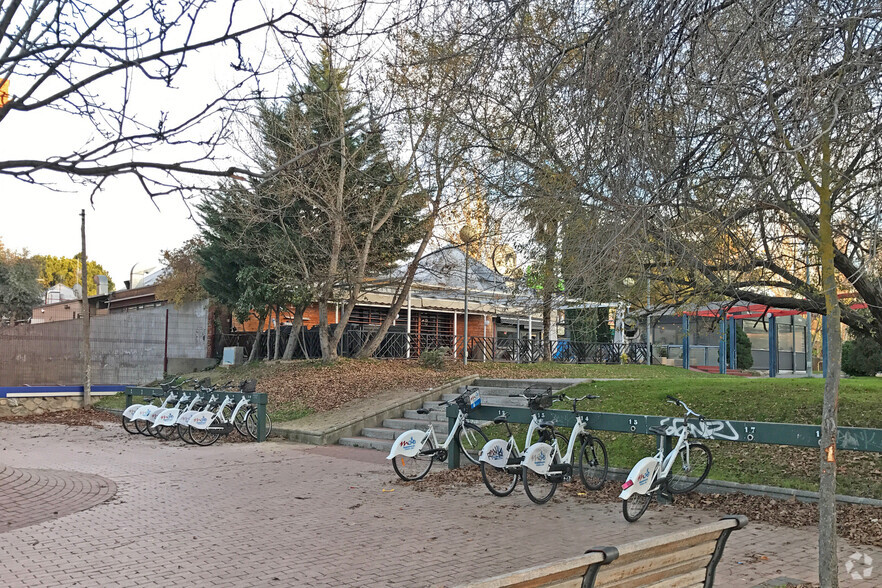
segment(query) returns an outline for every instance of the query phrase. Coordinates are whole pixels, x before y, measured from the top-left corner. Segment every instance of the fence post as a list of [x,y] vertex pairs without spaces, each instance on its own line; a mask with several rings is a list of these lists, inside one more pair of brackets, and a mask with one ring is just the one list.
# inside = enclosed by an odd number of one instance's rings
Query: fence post
[[266,411],[267,393],[252,393],[252,402],[255,402],[257,406],[257,429],[256,433],[257,437],[257,442],[264,442],[266,439]]
[[774,315],[770,315],[768,323],[769,333],[769,377],[776,378],[777,370],[777,332],[776,319]]
[[718,356],[719,374],[726,374],[727,368],[727,327],[726,320],[724,317],[720,322],[720,335]]
[[729,317],[729,357],[730,367],[733,369],[737,369],[737,357],[736,350],[737,346],[736,331],[737,331],[734,317]]
[[683,332],[682,349],[682,360],[684,369],[689,369],[690,365],[689,334],[689,316],[684,314],[682,318],[682,328]]
[[[460,450],[458,442],[458,439],[454,439],[451,443],[450,447],[448,447],[448,469],[456,469],[460,467]],[[448,431],[452,430],[456,421],[456,417],[451,417],[449,413],[451,407],[448,407]]]

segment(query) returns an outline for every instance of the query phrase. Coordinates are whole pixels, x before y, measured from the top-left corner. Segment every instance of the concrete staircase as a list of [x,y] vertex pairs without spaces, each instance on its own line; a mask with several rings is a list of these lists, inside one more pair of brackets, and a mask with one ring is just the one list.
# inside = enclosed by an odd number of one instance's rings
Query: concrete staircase
[[[424,402],[423,408],[430,410],[429,414],[420,414],[413,410],[405,410],[399,418],[389,418],[384,420],[381,427],[365,427],[358,436],[340,438],[339,444],[353,447],[370,448],[386,452],[390,451],[394,440],[403,432],[410,429],[425,429],[430,421],[434,423],[436,435],[442,440],[449,432],[445,408],[437,400]],[[533,386],[535,390],[551,387],[555,392],[584,381],[580,379],[542,379],[524,380],[502,379],[478,379],[470,387],[479,389],[482,399],[482,405],[487,406],[512,407],[526,407],[527,399],[508,396],[523,393],[526,388]],[[442,394],[440,401],[452,400],[466,389],[460,385],[456,393]]]

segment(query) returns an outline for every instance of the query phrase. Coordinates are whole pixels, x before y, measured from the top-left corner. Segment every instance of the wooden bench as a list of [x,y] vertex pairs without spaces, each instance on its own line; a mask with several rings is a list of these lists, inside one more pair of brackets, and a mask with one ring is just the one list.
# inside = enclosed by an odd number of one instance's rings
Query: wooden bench
[[715,571],[730,533],[747,525],[747,518],[742,515],[726,516],[719,521],[686,530],[624,544],[618,547],[605,547],[590,549],[583,555],[467,584],[465,588],[581,588],[632,588],[643,587],[666,588],[692,588],[713,586]]

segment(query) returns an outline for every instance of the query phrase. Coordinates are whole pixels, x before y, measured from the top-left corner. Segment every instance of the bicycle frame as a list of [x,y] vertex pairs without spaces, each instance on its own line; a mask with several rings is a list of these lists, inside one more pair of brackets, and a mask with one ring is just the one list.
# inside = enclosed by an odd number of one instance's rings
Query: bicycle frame
[[160,411],[156,411],[155,415],[151,415],[152,424],[151,427],[156,428],[162,426],[172,426],[175,422],[182,406],[186,402],[191,398],[187,393],[184,393],[178,400],[174,407]]
[[[177,426],[178,425],[188,426],[191,419],[202,412],[202,410],[194,410],[192,408],[181,414],[176,421]],[[219,398],[214,394],[212,394],[207,402],[206,401],[205,407],[210,407],[217,404]]]
[[588,430],[582,416],[577,414],[568,444],[566,456],[561,455],[557,437],[550,444],[542,442],[533,444],[526,449],[523,461],[523,465],[540,475],[548,474],[556,456],[559,464],[571,464],[576,442]]
[[[513,434],[511,434],[508,440],[500,439],[491,439],[481,450],[479,454],[479,461],[488,463],[490,465],[499,468],[520,470],[521,464],[520,459],[522,455]],[[525,449],[530,447],[533,434],[538,428],[539,419],[534,413],[529,424],[525,440]],[[511,457],[517,458],[516,463],[509,463]]]
[[390,460],[397,456],[413,457],[422,452],[427,440],[431,437],[435,447],[434,451],[447,449],[466,420],[466,414],[459,410],[457,417],[446,438],[443,444],[438,445],[437,437],[434,429],[434,425],[430,422],[428,428],[424,430],[414,429],[406,431],[399,436],[394,443],[390,452],[386,459]]
[[224,423],[226,422],[223,418],[223,410],[227,405],[232,404],[232,399],[227,394],[215,413],[209,410],[203,411],[191,418],[188,425],[197,429],[207,429],[217,419]]
[[148,418],[169,407],[168,405],[177,399],[176,392],[171,392],[166,398],[161,405],[158,406],[150,404],[143,405],[139,408],[137,410],[131,418],[132,421],[139,420],[151,420]]
[[687,417],[684,422],[676,444],[668,454],[664,455],[664,438],[659,438],[659,449],[654,456],[643,458],[635,464],[622,487],[623,489],[619,497],[624,500],[634,494],[646,494],[655,490],[657,480],[666,478],[669,473],[680,450],[687,445],[689,430]]

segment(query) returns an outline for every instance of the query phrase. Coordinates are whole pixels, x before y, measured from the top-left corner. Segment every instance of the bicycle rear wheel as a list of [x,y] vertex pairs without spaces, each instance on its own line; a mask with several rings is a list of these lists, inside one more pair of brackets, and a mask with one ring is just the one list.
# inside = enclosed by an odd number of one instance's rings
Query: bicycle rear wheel
[[178,434],[178,430],[177,426],[173,425],[171,426],[162,426],[156,427],[156,436],[164,440],[172,440]]
[[652,498],[652,493],[641,494],[635,493],[628,498],[623,500],[623,514],[625,519],[629,522],[635,522],[645,513]]
[[420,452],[413,456],[409,457],[401,455],[397,455],[392,459],[394,472],[403,480],[408,481],[415,481],[423,478],[431,470],[435,455],[433,442],[430,435]]
[[152,436],[152,434],[149,430],[149,426],[151,423],[142,419],[133,421],[138,434],[139,433],[146,436]]
[[511,466],[502,468],[496,467],[486,462],[480,463],[482,478],[485,485],[492,494],[499,497],[504,497],[510,495],[517,485],[520,474],[519,469]]
[[122,421],[123,428],[130,434],[138,434],[138,430],[136,427],[136,423],[127,417],[123,416]]
[[[256,441],[257,437],[257,409],[249,410],[245,417],[245,425],[249,436]],[[265,421],[266,435],[267,439],[272,432],[273,425],[271,416],[267,412]]]
[[471,423],[465,423],[457,434],[457,441],[463,455],[471,462],[476,465],[480,465],[479,456],[481,450],[489,440],[481,428]]
[[[552,498],[556,490],[558,484],[559,472],[550,477],[548,475],[538,474],[534,471],[526,466],[522,466],[522,471],[521,476],[525,492],[530,500],[537,504],[544,504]],[[556,458],[554,463],[557,463]]]
[[579,460],[579,474],[582,482],[586,489],[595,490],[602,488],[607,476],[608,470],[607,449],[600,439],[593,437],[587,437],[583,439]]
[[204,429],[200,429],[192,427],[189,427],[189,438],[196,444],[202,446],[209,446],[218,441],[219,435]]
[[687,443],[678,453],[667,479],[668,490],[673,494],[681,494],[691,492],[705,480],[712,464],[712,458],[709,448],[699,443]]

